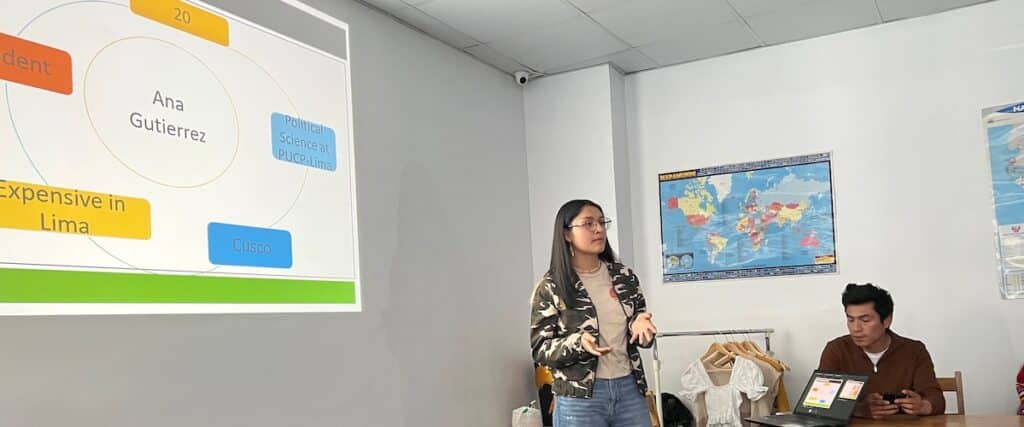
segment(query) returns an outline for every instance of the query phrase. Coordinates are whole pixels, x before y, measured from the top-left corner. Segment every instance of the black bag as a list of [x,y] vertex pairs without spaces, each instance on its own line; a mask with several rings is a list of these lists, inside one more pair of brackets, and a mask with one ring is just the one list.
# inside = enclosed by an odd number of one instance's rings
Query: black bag
[[674,395],[669,393],[661,393],[662,405],[662,413],[663,427],[691,427],[695,426],[695,418],[688,408]]

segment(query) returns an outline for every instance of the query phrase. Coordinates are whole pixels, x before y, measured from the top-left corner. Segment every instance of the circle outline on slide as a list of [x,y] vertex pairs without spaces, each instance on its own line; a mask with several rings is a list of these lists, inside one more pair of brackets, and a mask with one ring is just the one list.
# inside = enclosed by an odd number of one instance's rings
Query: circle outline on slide
[[[17,128],[10,102],[9,88],[10,82],[4,81],[4,97],[8,112],[8,116],[12,125],[12,129],[24,155],[33,169],[45,185],[50,185],[35,163],[28,152]],[[39,13],[26,22],[16,35],[20,37],[35,21],[55,10],[68,6],[79,4],[96,3],[124,7],[131,7],[128,5],[107,0],[77,0],[53,6]]]
[[[115,160],[135,174],[153,183],[167,187],[176,188],[198,188],[212,183],[220,178],[229,170],[236,160],[240,144],[240,129],[237,109],[231,95],[221,80],[206,63],[195,54],[172,42],[149,36],[129,36],[112,41],[101,48],[89,61],[82,78],[82,95],[85,112],[90,125],[97,139]],[[211,178],[201,183],[189,185],[179,185],[161,181],[146,175],[134,168],[118,156],[105,140],[94,123],[90,110],[88,99],[88,82],[92,66],[105,50],[119,43],[131,40],[146,40],[159,42],[178,49],[192,57],[204,67],[221,87],[229,102],[233,113],[236,135],[233,153],[231,159],[220,172]]]
[[[12,129],[26,159],[39,178],[46,185],[50,184],[33,160],[18,130],[12,106],[9,89],[10,83],[4,80],[4,99]],[[31,25],[44,16],[56,10],[69,6],[88,4],[101,4],[127,8],[130,5],[107,0],[75,0],[52,6],[33,17],[16,33],[20,37]],[[231,46],[227,46],[228,50],[239,55],[247,60],[263,72],[285,96],[292,109],[297,116],[301,114],[295,102],[284,88],[268,70],[245,53]],[[133,264],[121,258],[102,246],[94,236],[87,236],[93,245],[112,258],[133,270],[145,273],[158,274],[158,270],[141,267]],[[275,220],[266,227],[273,227],[289,215],[303,194],[305,185],[309,177],[310,171],[306,168],[297,193],[288,208]],[[216,271],[222,266],[215,265],[203,271],[179,272],[186,276],[200,276]],[[236,109],[236,126],[238,125]],[[83,76],[83,89],[85,80]],[[231,101],[234,108],[233,97]],[[219,83],[224,84],[217,79]]]

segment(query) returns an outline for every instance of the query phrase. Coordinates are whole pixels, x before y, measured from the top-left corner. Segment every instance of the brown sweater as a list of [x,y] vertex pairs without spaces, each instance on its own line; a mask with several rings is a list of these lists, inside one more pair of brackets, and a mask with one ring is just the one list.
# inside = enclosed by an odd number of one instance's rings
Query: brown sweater
[[858,347],[849,335],[837,338],[828,343],[822,353],[818,369],[822,370],[869,375],[868,383],[859,400],[863,402],[870,393],[899,393],[905,388],[921,394],[922,398],[931,402],[933,415],[945,413],[945,399],[936,379],[932,360],[925,346],[922,342],[902,337],[890,330],[891,344],[879,361],[877,367],[878,371],[874,373],[874,366],[862,348]]

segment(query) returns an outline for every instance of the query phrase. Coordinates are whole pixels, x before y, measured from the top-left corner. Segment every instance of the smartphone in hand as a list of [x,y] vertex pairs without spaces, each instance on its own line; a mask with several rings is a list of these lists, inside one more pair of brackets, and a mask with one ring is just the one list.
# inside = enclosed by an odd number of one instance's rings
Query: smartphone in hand
[[[882,399],[889,402],[889,404],[896,404],[896,399],[901,398],[906,398],[906,393],[901,392],[897,393],[891,393],[882,393]],[[900,406],[899,412],[903,413],[903,408]]]
[[906,393],[898,392],[889,392],[885,393],[882,393],[882,398],[891,404],[895,404],[895,399],[902,399],[907,397]]

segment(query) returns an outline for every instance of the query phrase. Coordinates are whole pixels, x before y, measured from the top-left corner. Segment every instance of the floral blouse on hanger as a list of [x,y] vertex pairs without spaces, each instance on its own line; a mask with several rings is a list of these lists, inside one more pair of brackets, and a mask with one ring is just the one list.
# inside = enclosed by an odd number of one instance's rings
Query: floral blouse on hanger
[[694,361],[682,374],[682,389],[679,395],[693,403],[703,394],[708,417],[708,426],[719,426],[742,427],[739,412],[739,408],[742,402],[741,393],[746,394],[751,401],[757,400],[764,396],[768,389],[764,384],[764,378],[760,369],[754,362],[738,356],[733,365],[729,383],[720,386],[713,384],[701,360]]

